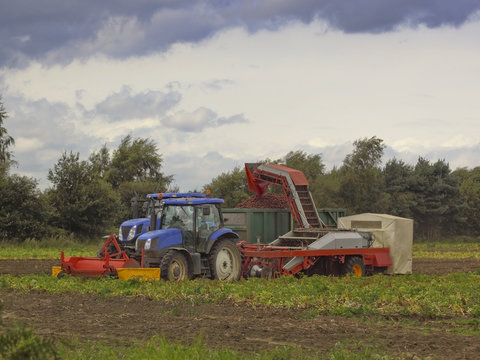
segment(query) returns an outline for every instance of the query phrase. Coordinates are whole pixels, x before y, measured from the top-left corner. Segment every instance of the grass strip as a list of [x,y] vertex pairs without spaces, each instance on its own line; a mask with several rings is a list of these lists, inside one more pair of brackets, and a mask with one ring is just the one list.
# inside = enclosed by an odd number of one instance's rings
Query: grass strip
[[145,343],[137,343],[127,346],[118,346],[112,347],[106,344],[91,342],[73,345],[60,345],[58,354],[62,359],[75,360],[95,360],[100,358],[116,360],[120,359],[124,360],[149,359],[154,360],[159,359],[189,360],[193,359],[198,360],[292,360],[300,359],[311,360],[325,359],[336,360],[372,360],[407,359],[403,354],[397,354],[393,357],[387,354],[385,350],[380,347],[376,347],[365,345],[360,342],[353,342],[349,341],[332,343],[332,349],[327,353],[316,353],[311,350],[298,347],[278,346],[273,349],[265,350],[255,353],[245,353],[227,349],[210,349],[200,337],[190,345],[184,345],[179,343],[167,341],[163,338],[154,336]]
[[20,277],[5,275],[0,276],[0,289],[26,293],[37,290],[53,293],[78,292],[105,295],[142,296],[153,300],[171,302],[183,302],[192,304],[228,302],[258,306],[293,309],[307,309],[313,314],[349,316],[363,315],[367,316],[376,315],[388,317],[403,317],[407,316],[434,319],[446,319],[459,316],[480,317],[480,275],[472,273],[440,276],[419,275],[391,276],[379,275],[363,278],[349,276],[340,278],[315,276],[298,279],[293,277],[283,277],[271,280],[255,278],[228,283],[204,279],[180,282],[151,281],[141,282],[134,280],[123,281],[109,278],[93,279],[84,279],[73,277],[57,278],[45,275],[31,275]]
[[95,256],[103,242],[84,243],[75,241],[42,241],[31,240],[18,244],[7,242],[0,242],[0,259],[59,259],[61,251],[64,251],[66,256]]
[[[103,243],[103,240],[92,242],[83,242],[66,239],[48,239],[43,241],[29,240],[19,244],[4,241],[0,243],[0,259],[58,259],[62,250],[66,256],[96,256],[98,250]],[[435,242],[427,243],[413,243],[413,258],[441,258],[468,259],[472,258],[476,259],[480,259],[480,243],[476,242],[460,243],[451,242],[447,243]]]

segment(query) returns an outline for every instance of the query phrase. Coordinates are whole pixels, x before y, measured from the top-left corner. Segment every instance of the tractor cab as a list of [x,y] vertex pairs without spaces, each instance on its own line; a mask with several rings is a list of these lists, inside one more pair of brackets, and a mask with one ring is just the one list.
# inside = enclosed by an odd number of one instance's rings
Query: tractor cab
[[190,252],[199,252],[204,253],[209,250],[209,240],[218,230],[222,229],[221,234],[230,229],[223,229],[223,220],[221,213],[220,205],[224,202],[222,199],[199,197],[187,197],[180,198],[169,198],[163,199],[158,203],[158,208],[151,212],[150,223],[158,223],[157,230],[153,230],[145,233],[139,236],[136,242],[136,247],[137,253],[144,249],[146,253],[145,257],[150,257],[149,251],[157,252],[170,246],[181,246]]
[[223,226],[221,218],[219,205],[215,202],[206,204],[202,202],[195,201],[200,204],[184,205],[173,204],[174,202],[165,203],[161,212],[160,225],[159,229],[178,229],[182,232],[183,244],[188,251],[195,252],[193,251],[205,252],[207,244],[207,240],[211,234]]
[[196,198],[205,198],[206,194],[196,193],[156,193],[152,194],[148,194],[142,207],[142,211],[145,215],[145,217],[138,217],[124,221],[120,226],[118,232],[118,242],[123,251],[125,249],[130,257],[135,253],[135,246],[137,238],[141,235],[149,231],[158,229],[160,228],[159,217],[156,216],[156,220],[153,227],[151,225],[151,221],[152,215],[157,215],[161,208],[161,203],[162,199],[193,197]]

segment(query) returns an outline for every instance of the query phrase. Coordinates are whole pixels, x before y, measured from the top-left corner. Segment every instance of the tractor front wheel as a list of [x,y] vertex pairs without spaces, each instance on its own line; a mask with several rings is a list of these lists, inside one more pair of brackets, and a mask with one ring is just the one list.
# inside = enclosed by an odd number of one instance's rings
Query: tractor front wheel
[[348,257],[343,266],[343,273],[346,275],[350,274],[354,276],[362,277],[366,275],[365,270],[365,266],[363,260],[361,256],[350,256],[352,257]]
[[226,240],[221,240],[212,247],[209,258],[212,278],[217,280],[228,281],[239,280],[241,275],[242,267],[242,259],[241,254],[235,243],[233,241],[225,239]]
[[161,278],[165,280],[174,281],[180,281],[188,279],[191,277],[190,272],[189,265],[186,258],[181,252],[175,250],[171,250],[164,255],[162,259],[160,264],[161,274]]

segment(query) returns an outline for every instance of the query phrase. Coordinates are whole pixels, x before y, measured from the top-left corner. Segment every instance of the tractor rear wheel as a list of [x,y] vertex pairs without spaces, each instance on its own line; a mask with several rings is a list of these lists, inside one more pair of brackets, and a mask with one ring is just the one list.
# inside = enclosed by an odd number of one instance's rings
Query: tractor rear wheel
[[241,254],[235,243],[227,238],[216,243],[211,250],[209,258],[212,279],[227,281],[239,280],[241,275],[242,267],[242,259]]
[[161,278],[165,280],[174,281],[180,281],[192,278],[191,277],[191,271],[187,260],[181,252],[174,250],[169,251],[162,257],[160,265],[161,273]]
[[365,267],[362,256],[351,256],[349,257],[348,257],[343,266],[343,273],[346,275],[350,274],[354,276],[362,277],[366,275],[365,271]]

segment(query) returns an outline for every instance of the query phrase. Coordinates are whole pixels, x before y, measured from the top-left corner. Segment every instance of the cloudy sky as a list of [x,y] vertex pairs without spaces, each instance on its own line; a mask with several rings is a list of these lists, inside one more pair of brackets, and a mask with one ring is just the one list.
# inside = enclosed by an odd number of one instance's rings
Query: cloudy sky
[[84,159],[105,144],[113,150],[125,135],[154,139],[163,157],[165,175],[174,175],[175,183],[184,191],[199,189],[220,173],[263,158],[278,159],[294,149],[321,155],[328,168],[340,164],[356,139],[377,136],[388,146],[384,160],[394,156],[414,164],[420,155],[432,161],[444,158],[453,168],[480,166],[480,0],[474,0],[217,0],[40,0],[0,0],[0,96],[9,116],[4,125],[16,142],[13,152],[19,165],[13,172],[37,178],[42,189],[49,186],[46,175],[64,151],[79,152]]

